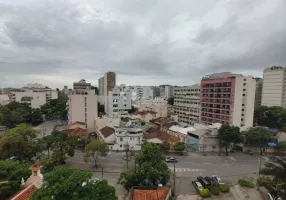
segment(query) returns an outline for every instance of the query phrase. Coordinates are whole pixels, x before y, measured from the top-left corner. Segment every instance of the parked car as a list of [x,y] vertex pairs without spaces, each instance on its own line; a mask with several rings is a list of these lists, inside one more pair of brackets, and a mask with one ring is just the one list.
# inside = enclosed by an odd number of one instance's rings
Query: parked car
[[168,157],[164,160],[167,162],[172,163],[176,163],[177,161],[178,160],[174,157]]
[[199,192],[204,189],[204,188],[200,182],[198,181],[192,181],[192,183],[197,191]]
[[198,179],[197,180],[201,183],[204,188],[209,188],[211,186],[211,182],[205,179],[204,177],[200,176],[196,178]]
[[225,184],[222,180],[221,178],[216,175],[211,176],[213,177],[214,181],[215,181],[219,184],[221,184],[219,185]]
[[211,182],[209,183],[216,181],[212,178],[214,177],[205,176],[204,178],[209,182]]

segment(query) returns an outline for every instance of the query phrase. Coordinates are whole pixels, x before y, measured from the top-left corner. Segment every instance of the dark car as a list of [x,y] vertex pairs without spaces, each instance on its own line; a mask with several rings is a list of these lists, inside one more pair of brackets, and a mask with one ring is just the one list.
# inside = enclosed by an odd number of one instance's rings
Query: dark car
[[168,157],[164,160],[167,162],[172,163],[176,163],[177,161],[178,160],[174,157]]
[[204,189],[204,188],[200,182],[198,181],[192,181],[192,183],[197,191],[199,192]]
[[213,177],[205,176],[204,178],[209,182],[212,183],[210,182],[214,182],[214,181]]
[[204,188],[207,188],[211,186],[211,182],[210,182],[203,177],[202,176],[198,176],[200,177],[197,177],[197,180],[201,183]]

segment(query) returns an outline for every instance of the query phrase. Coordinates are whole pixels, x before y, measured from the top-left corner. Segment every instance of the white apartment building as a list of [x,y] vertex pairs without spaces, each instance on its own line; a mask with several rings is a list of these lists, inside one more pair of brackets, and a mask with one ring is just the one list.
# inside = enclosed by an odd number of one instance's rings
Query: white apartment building
[[78,121],[78,122],[82,122],[86,124],[86,128],[90,130],[90,131],[94,130],[95,126],[94,120],[97,118],[98,114],[98,110],[97,105],[98,107],[97,100],[97,96],[94,92],[94,90],[74,90],[69,92],[67,105],[68,113],[68,124]]
[[174,87],[170,85],[161,85],[159,86],[160,90],[160,97],[163,98],[168,98],[173,97],[174,93]]
[[104,95],[104,77],[100,77],[98,80],[98,87],[99,95],[102,96]]
[[140,151],[141,149],[141,144],[142,146],[143,142],[142,143],[143,133],[141,128],[125,127],[123,128],[115,128],[115,137],[116,139],[112,149],[115,151],[124,151],[128,150],[133,151]]
[[124,92],[117,89],[112,90],[114,91],[109,91],[109,95],[106,97],[105,104],[105,112],[111,115],[116,114],[127,114],[128,112],[128,110],[130,110],[132,105],[131,100],[131,93],[130,91],[126,91]]
[[167,117],[168,115],[168,107],[167,100],[164,98],[156,98],[154,99],[142,99],[135,101],[135,105],[138,109],[138,111],[153,111],[157,113],[156,115],[159,117]]
[[38,87],[33,87],[37,85],[33,84],[28,84],[27,86],[21,89],[17,89],[11,90],[11,101],[15,101],[21,103],[26,103],[32,108],[39,108],[46,103],[53,99],[57,99],[58,97],[58,92],[47,87],[46,86],[40,87],[41,84],[37,84]]
[[175,87],[174,90],[174,111],[175,115],[178,115],[178,122],[182,122],[187,124],[192,125],[199,122],[200,118],[200,87],[199,83],[194,85],[189,86]]
[[91,83],[87,83],[86,80],[82,79],[78,82],[74,82],[73,84],[73,88],[74,90],[81,89],[91,89]]
[[130,91],[132,95],[132,100],[147,99],[153,99],[153,87],[149,86],[126,86],[125,84],[121,84],[121,85],[117,87],[120,91]]
[[286,107],[286,67],[274,66],[269,68],[264,69],[263,74],[262,96],[261,103],[262,106],[279,106]]
[[201,82],[201,86],[200,93],[201,115],[200,122],[206,124],[211,124],[215,123],[228,124],[240,127],[241,130],[244,130],[248,128],[253,126],[254,104],[255,99],[256,81],[252,76],[244,76],[240,74],[234,74],[227,72],[223,72],[209,75],[202,78]]

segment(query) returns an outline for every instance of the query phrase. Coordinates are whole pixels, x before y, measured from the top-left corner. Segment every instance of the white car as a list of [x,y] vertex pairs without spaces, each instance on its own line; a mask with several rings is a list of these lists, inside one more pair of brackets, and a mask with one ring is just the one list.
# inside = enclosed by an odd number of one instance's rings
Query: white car
[[221,185],[225,184],[222,180],[221,178],[216,175],[212,175],[212,177],[217,183]]
[[176,163],[177,161],[178,160],[174,157],[168,157],[164,160],[167,162],[172,163]]

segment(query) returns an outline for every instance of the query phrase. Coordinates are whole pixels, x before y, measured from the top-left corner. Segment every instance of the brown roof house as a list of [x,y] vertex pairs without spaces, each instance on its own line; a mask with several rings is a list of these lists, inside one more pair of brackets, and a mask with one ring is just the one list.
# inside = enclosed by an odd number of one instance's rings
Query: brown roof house
[[110,149],[112,149],[112,147],[114,143],[116,138],[115,137],[115,129],[111,127],[107,126],[104,127],[98,131],[99,135],[104,142],[108,144]]
[[169,200],[171,196],[171,188],[168,186],[149,186],[143,187],[132,187],[128,197],[128,200]]
[[137,116],[137,117],[145,122],[149,122],[151,120],[155,119],[157,117],[157,113],[153,111],[145,110],[143,111],[138,111],[133,114],[133,115]]
[[22,181],[21,186],[18,192],[16,193],[11,197],[7,200],[26,200],[30,199],[35,191],[39,189],[42,185],[43,181],[43,176],[40,171],[40,170],[42,166],[36,164],[29,168],[32,172],[32,174],[26,181],[26,183],[23,178]]

